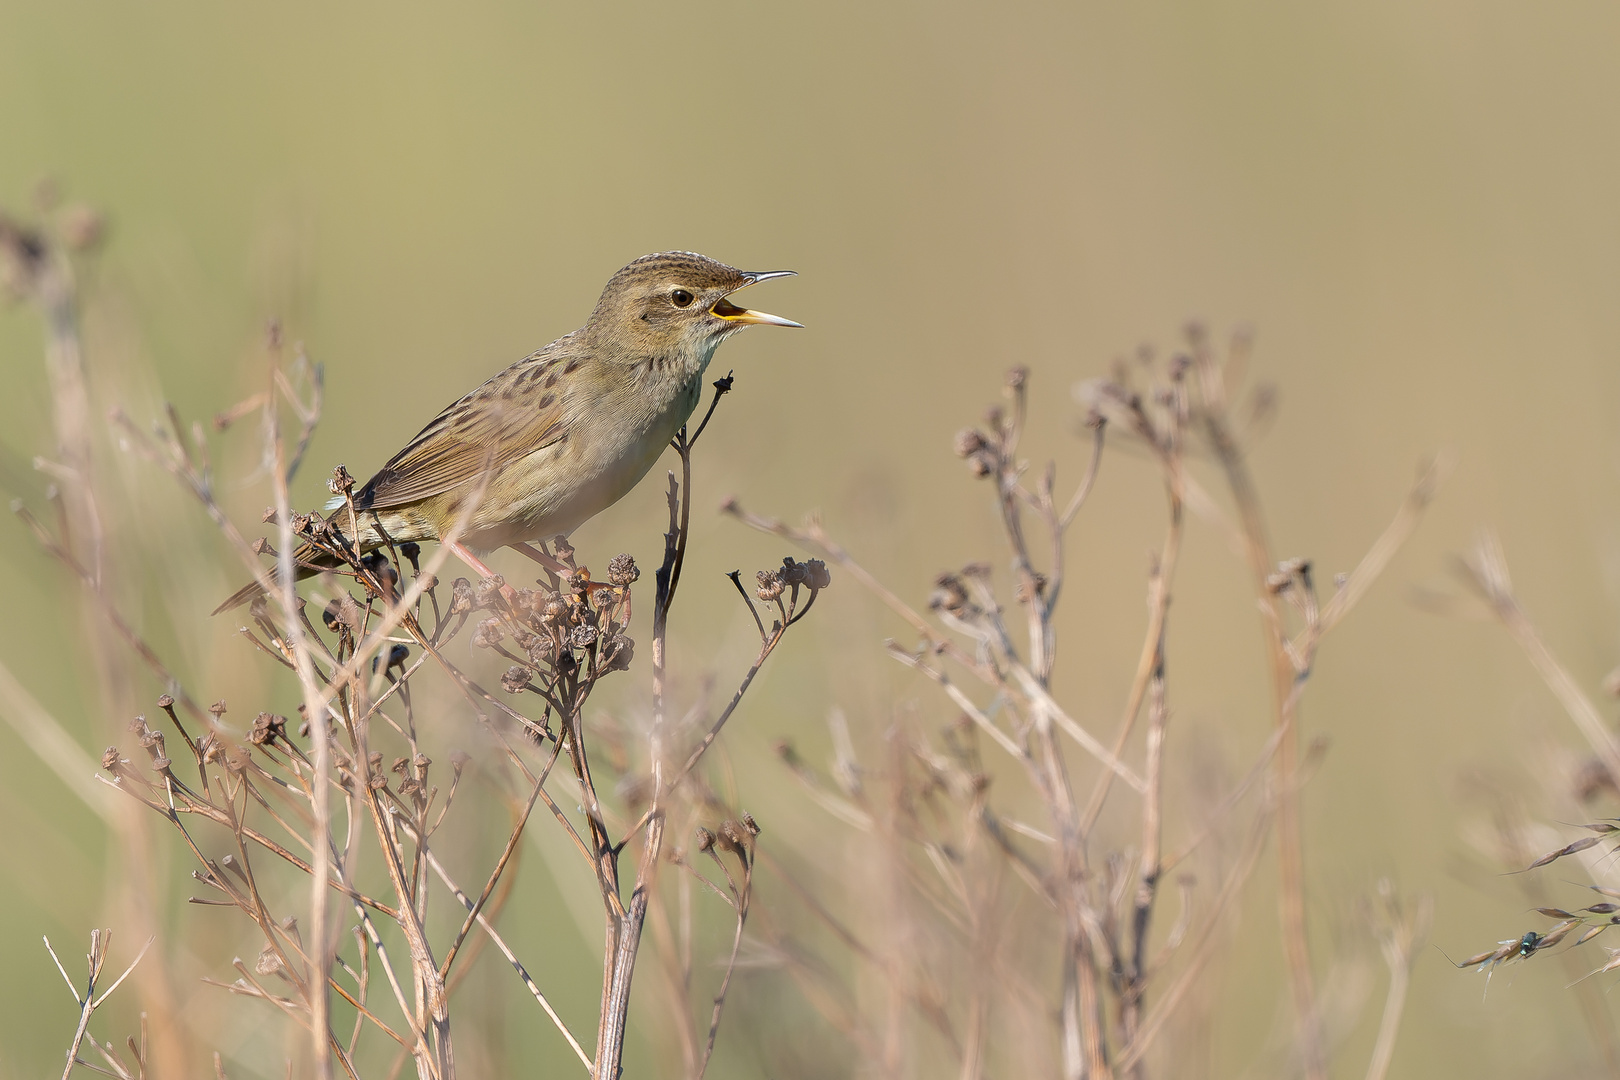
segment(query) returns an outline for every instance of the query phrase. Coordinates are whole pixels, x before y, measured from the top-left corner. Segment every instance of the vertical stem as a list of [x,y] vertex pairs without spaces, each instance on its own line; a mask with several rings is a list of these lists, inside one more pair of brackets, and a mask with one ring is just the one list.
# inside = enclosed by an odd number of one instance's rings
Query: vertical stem
[[[1121,1044],[1128,1046],[1135,1041],[1139,1027],[1146,982],[1146,943],[1161,870],[1162,775],[1163,749],[1167,719],[1162,638],[1149,690],[1149,725],[1146,742],[1146,775],[1148,787],[1143,804],[1143,835],[1138,884],[1133,906],[1131,956],[1120,1001]],[[1128,1070],[1134,1078],[1143,1075],[1139,1059]]]
[[[98,678],[104,716],[128,715],[130,677],[90,596],[104,588],[103,528],[96,498],[93,435],[99,428],[92,420],[92,404],[80,331],[76,283],[65,254],[47,237],[27,231],[0,214],[0,258],[15,259],[45,324],[45,364],[52,398],[52,419],[62,471],[56,473],[66,524],[63,546],[84,568],[88,579],[80,621]],[[160,931],[152,900],[161,891],[151,875],[152,839],[143,815],[117,814],[114,827],[124,872],[113,877],[120,882],[120,900],[137,935],[149,936]],[[184,1074],[193,1071],[178,1016],[178,1007],[163,964],[147,965],[136,975],[151,1022],[154,1067],[161,1073]]]
[[1231,488],[1239,513],[1248,558],[1258,593],[1276,711],[1274,724],[1282,732],[1274,760],[1276,780],[1280,926],[1287,970],[1308,1080],[1325,1080],[1326,1068],[1320,1038],[1305,918],[1303,856],[1296,777],[1297,757],[1297,726],[1294,722],[1299,695],[1294,692],[1297,674],[1285,648],[1285,627],[1277,596],[1266,584],[1273,567],[1258,498],[1239,447],[1225,424],[1225,397],[1221,374],[1206,346],[1195,343],[1204,392],[1206,432]]
[[666,533],[664,558],[656,574],[652,651],[653,683],[652,721],[649,737],[652,797],[634,891],[623,917],[607,912],[607,948],[594,1080],[617,1080],[621,1073],[631,984],[650,892],[653,886],[664,833],[664,749],[666,709],[667,622],[683,561],[690,510],[690,447],[684,426],[673,444],[681,456],[683,485],[671,471],[668,488],[669,528]]
[[[320,688],[316,684],[313,664],[297,609],[296,576],[293,558],[294,544],[284,443],[281,437],[275,388],[272,383],[265,408],[266,435],[274,455],[274,493],[278,524],[278,595],[304,701],[313,752],[313,773],[311,783],[313,822],[310,895],[311,960],[315,969],[307,974],[308,1002],[311,1012],[311,1046],[318,1080],[330,1080],[332,1073],[329,978],[332,964],[331,914],[328,895],[331,862],[330,733]],[[409,901],[403,892],[400,897],[402,905]]]

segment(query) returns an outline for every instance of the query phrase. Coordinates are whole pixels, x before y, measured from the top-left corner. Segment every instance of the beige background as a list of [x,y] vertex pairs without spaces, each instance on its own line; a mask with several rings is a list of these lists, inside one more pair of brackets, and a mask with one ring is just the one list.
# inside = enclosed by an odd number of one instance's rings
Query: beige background
[[[1419,611],[1414,589],[1448,585],[1446,562],[1485,524],[1500,530],[1523,599],[1589,692],[1617,661],[1620,170],[1620,16],[1610,4],[635,4],[608,12],[572,5],[128,5],[0,0],[0,206],[25,210],[41,176],[108,214],[111,239],[92,281],[99,364],[149,363],[187,416],[205,416],[252,389],[264,321],[276,315],[327,369],[329,415],[301,484],[311,504],[331,463],[368,473],[440,406],[506,363],[580,323],[610,271],[646,250],[689,247],[747,268],[799,270],[750,294],[750,303],[804,321],[805,332],[750,331],[718,354],[739,381],[700,453],[700,511],[734,491],[753,509],[794,518],[813,508],[892,585],[920,603],[935,572],[991,553],[991,510],[948,452],[951,433],[974,420],[1012,362],[1032,367],[1037,405],[1032,450],[1074,478],[1084,459],[1068,388],[1145,342],[1172,349],[1188,316],[1258,329],[1255,375],[1278,386],[1281,413],[1255,455],[1279,554],[1311,555],[1326,574],[1349,567],[1391,515],[1423,454],[1450,447],[1459,465],[1417,537],[1323,655],[1303,721],[1333,747],[1305,796],[1311,915],[1322,981],[1353,996],[1354,902],[1380,875],[1436,895],[1435,941],[1455,957],[1542,924],[1515,883],[1472,854],[1464,834],[1484,813],[1463,778],[1482,772],[1544,822],[1570,812],[1543,783],[1574,731],[1497,628]],[[0,810],[11,822],[0,905],[0,1076],[37,1076],[58,1061],[72,1018],[38,938],[72,942],[109,917],[99,884],[106,856],[94,819],[1,728]],[[826,709],[840,704],[870,740],[896,697],[938,702],[880,658],[877,642],[899,632],[844,580],[729,734],[745,803],[787,831],[814,820],[762,751],[783,734],[824,758]],[[1587,1075],[1599,1062],[1557,964],[1504,968],[1489,990],[1430,950],[1420,962],[1392,1076]],[[1173,767],[1188,775],[1212,752],[1238,770],[1265,738],[1267,707],[1244,569],[1206,525],[1193,524],[1171,624]],[[1119,711],[1139,643],[1146,551],[1158,542],[1160,491],[1140,454],[1109,457],[1078,530],[1059,691],[1078,717],[1104,725]],[[97,754],[120,723],[94,716],[70,655],[65,583],[18,526],[1,526],[0,654]],[[686,607],[691,663],[736,664],[747,642],[718,571],[771,564],[779,546],[702,512]],[[1212,1036],[1211,1076],[1264,1073],[1283,1008],[1276,942],[1254,934],[1218,967],[1222,990],[1244,1002]],[[28,459],[50,445],[36,321],[0,313],[0,474],[11,496],[39,497]],[[651,482],[575,536],[579,544],[654,559],[661,496]],[[1364,1070],[1384,983],[1372,967],[1371,1000],[1345,1038],[1335,1075]],[[184,670],[212,700],[208,658],[235,649],[224,626],[198,630]],[[1245,920],[1275,919],[1268,867],[1251,890]],[[1541,880],[1555,903],[1581,902],[1556,870]],[[569,938],[564,953],[588,971],[598,942]],[[745,1028],[723,1067],[751,1076]],[[221,558],[193,606],[235,579]],[[264,499],[244,491],[234,508],[252,524]]]

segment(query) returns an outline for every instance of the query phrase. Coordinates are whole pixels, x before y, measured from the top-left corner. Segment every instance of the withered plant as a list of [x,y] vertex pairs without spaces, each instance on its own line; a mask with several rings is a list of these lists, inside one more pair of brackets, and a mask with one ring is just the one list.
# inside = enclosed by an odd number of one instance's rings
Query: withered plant
[[[725,902],[736,933],[710,1009],[694,1010],[691,949],[675,961],[686,1077],[702,1077],[710,1060],[750,908],[757,826],[752,816],[729,809],[707,784],[700,765],[763,665],[830,582],[824,563],[791,559],[758,574],[753,596],[731,575],[759,633],[758,653],[728,701],[710,717],[704,701],[672,720],[666,646],[690,532],[693,449],[733,380],[720,378],[702,421],[673,440],[680,468],[667,479],[668,526],[651,593],[651,642],[641,666],[650,681],[651,712],[638,750],[619,732],[594,731],[585,710],[600,679],[639,668],[629,628],[640,571],[627,553],[610,559],[597,579],[563,538],[525,550],[540,567],[533,586],[513,587],[500,578],[444,581],[448,544],[426,556],[414,542],[360,552],[353,478],[339,465],[329,485],[340,501],[329,517],[293,512],[290,485],[311,444],[321,407],[322,372],[299,352],[289,363],[274,332],[262,390],[217,418],[213,437],[169,405],[150,426],[115,408],[110,433],[126,452],[168,473],[221,533],[266,592],[248,611],[240,646],[275,668],[300,701],[294,714],[237,708],[190,693],[122,607],[115,565],[102,559],[105,522],[137,512],[117,502],[92,467],[97,453],[67,255],[50,233],[0,218],[0,250],[11,286],[45,313],[63,450],[54,465],[56,520],[17,508],[39,543],[69,571],[87,602],[87,631],[117,643],[101,677],[157,682],[156,710],[128,722],[129,743],[106,749],[103,781],[127,800],[108,820],[138,805],[171,825],[194,861],[195,904],[234,911],[257,931],[257,957],[232,962],[237,978],[211,982],[299,1030],[314,1076],[396,1076],[407,1060],[424,1080],[457,1075],[453,1000],[480,949],[493,944],[590,1076],[605,1080],[621,1075],[633,972],[665,862],[678,864],[682,890],[698,880]],[[537,804],[587,865],[601,901],[605,943],[595,1044],[570,1030],[547,995],[558,974],[524,963],[497,927],[512,908],[513,865]],[[257,419],[273,537],[250,542],[216,499],[215,442],[246,419]],[[471,784],[511,810],[504,846],[487,870],[468,883],[452,873],[442,829]],[[92,979],[67,1062],[121,1076],[182,1075],[184,1052],[149,1059],[145,1037],[122,1050],[95,1042],[99,1065],[80,1053],[105,948],[92,944]],[[422,748],[424,731],[471,717],[483,754],[434,762]],[[497,687],[483,683],[450,650],[456,642],[507,664]],[[295,586],[294,558],[305,544],[329,565],[303,596]],[[158,1018],[182,1041],[206,1043],[214,1033],[169,1014]],[[619,775],[620,799],[598,795],[604,766]],[[669,838],[689,834],[700,862]],[[679,914],[689,943],[692,913],[686,903]]]
[[[1309,558],[1274,559],[1244,446],[1270,403],[1262,391],[1240,405],[1230,399],[1250,345],[1240,334],[1224,356],[1196,326],[1184,350],[1164,363],[1147,358],[1079,388],[1091,453],[1069,495],[1059,495],[1056,464],[1034,469],[1022,456],[1029,375],[1015,368],[1005,382],[1005,401],[956,438],[955,452],[987,486],[1000,522],[1011,580],[1002,585],[988,560],[938,576],[925,607],[875,579],[817,519],[797,528],[729,506],[742,521],[821,556],[867,588],[907,626],[908,640],[887,642],[888,654],[938,688],[940,707],[919,705],[867,730],[889,729],[882,763],[860,762],[841,716],[834,717],[835,765],[823,775],[786,744],[781,758],[817,802],[851,830],[850,863],[868,872],[853,906],[814,881],[793,882],[806,914],[824,928],[816,935],[767,914],[756,963],[782,965],[872,1075],[1145,1077],[1150,1059],[1175,1076],[1173,1031],[1192,1025],[1191,1004],[1269,837],[1275,837],[1279,873],[1278,913],[1295,1024],[1294,1054],[1306,1077],[1323,1078],[1329,1053],[1306,930],[1299,791],[1315,753],[1300,753],[1298,715],[1320,645],[1363,596],[1413,529],[1438,483],[1440,468],[1426,465],[1392,524],[1324,596]],[[1167,827],[1165,748],[1174,726],[1166,632],[1188,510],[1211,521],[1248,562],[1267,657],[1273,709],[1271,735],[1244,775],[1194,818]],[[1147,452],[1162,475],[1168,521],[1147,581],[1147,620],[1131,687],[1112,731],[1091,731],[1052,692],[1059,656],[1053,618],[1072,573],[1066,538],[1093,488],[1111,430]],[[1396,901],[1386,887],[1373,924],[1393,976],[1371,1075],[1383,1075],[1396,1037],[1408,971],[1424,934],[1427,906]],[[1223,847],[1211,882],[1186,875],[1196,855],[1214,841]],[[1200,484],[1196,462],[1224,482],[1226,504]],[[1109,807],[1114,821],[1135,819],[1134,835],[1118,836],[1101,827]],[[1160,912],[1170,882],[1178,895],[1171,916]]]
[[[1475,830],[1475,846],[1488,858],[1492,872],[1505,874],[1542,922],[1530,929],[1513,928],[1511,936],[1454,963],[1486,975],[1486,989],[1499,967],[1557,955],[1594,1045],[1611,1072],[1620,1070],[1620,1042],[1602,997],[1610,988],[1593,978],[1620,970],[1620,948],[1605,945],[1618,935],[1604,932],[1620,926],[1620,865],[1615,861],[1620,818],[1591,820],[1593,802],[1612,802],[1620,789],[1620,742],[1590,693],[1554,653],[1519,600],[1499,538],[1487,529],[1451,567],[1466,597],[1428,596],[1430,604],[1446,614],[1474,614],[1499,622],[1522,651],[1589,747],[1585,755],[1553,750],[1542,777],[1541,804],[1532,810],[1494,783],[1476,784],[1489,809],[1488,826]],[[1553,883],[1534,872],[1555,863],[1564,874],[1578,873],[1584,881]],[[1619,667],[1605,679],[1608,695],[1620,696]],[[1570,829],[1583,836],[1569,841]]]

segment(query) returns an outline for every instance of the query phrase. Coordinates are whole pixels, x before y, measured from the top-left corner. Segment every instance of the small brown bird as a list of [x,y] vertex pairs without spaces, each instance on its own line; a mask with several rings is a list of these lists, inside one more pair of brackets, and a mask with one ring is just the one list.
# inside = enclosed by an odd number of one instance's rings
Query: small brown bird
[[[392,543],[441,539],[475,498],[470,517],[452,551],[483,576],[492,574],[475,553],[566,534],[622,497],[644,476],[700,402],[705,371],[720,341],[749,325],[801,326],[784,318],[735,306],[728,298],[745,287],[793,271],[745,272],[695,253],[678,251],[645,255],[613,274],[586,324],[509,367],[445,409],[354,495],[362,552]],[[300,579],[333,564],[307,543],[295,555]],[[234,593],[215,613],[246,603],[263,593],[257,582]],[[337,514],[331,524],[347,531],[346,515]]]

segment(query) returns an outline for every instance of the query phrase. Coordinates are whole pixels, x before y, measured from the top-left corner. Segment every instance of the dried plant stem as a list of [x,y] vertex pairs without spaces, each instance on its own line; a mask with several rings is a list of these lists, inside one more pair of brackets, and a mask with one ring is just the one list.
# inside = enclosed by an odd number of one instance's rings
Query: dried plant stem
[[[1120,1040],[1127,1045],[1135,1038],[1139,1024],[1148,971],[1146,950],[1149,927],[1161,873],[1163,749],[1168,718],[1162,646],[1150,685],[1149,700],[1149,721],[1146,750],[1149,787],[1142,804],[1142,844],[1136,893],[1133,902],[1130,932],[1131,954],[1120,996]],[[1134,1076],[1143,1075],[1139,1065],[1131,1071]]]
[[1224,914],[1254,869],[1271,826],[1272,808],[1268,806],[1267,810],[1257,816],[1238,861],[1224,881],[1198,940],[1192,944],[1187,964],[1158,999],[1158,1004],[1148,1012],[1132,1042],[1121,1048],[1115,1064],[1122,1071],[1132,1070],[1151,1046],[1157,1033],[1168,1021],[1183,998],[1195,984],[1212,955],[1216,932]]
[[[1116,756],[1120,754],[1133,729],[1152,675],[1159,663],[1165,623],[1171,596],[1171,587],[1179,557],[1184,519],[1183,480],[1179,455],[1167,460],[1168,520],[1165,537],[1151,575],[1148,601],[1149,621],[1119,730],[1110,751]],[[1080,820],[1081,835],[1089,835],[1106,801],[1114,776],[1113,772],[1104,772],[1099,777]]]
[[[99,498],[93,436],[98,429],[81,334],[77,284],[67,252],[54,236],[20,226],[0,212],[0,258],[10,283],[35,303],[45,330],[45,364],[50,389],[56,461],[38,458],[34,464],[56,481],[49,495],[58,507],[64,552],[86,569],[80,577],[90,585],[80,592],[81,624],[104,715],[119,714],[132,679],[95,608],[103,599],[109,575],[105,563],[104,520]],[[145,820],[135,815],[117,815],[110,821],[125,872],[117,876],[126,917],[137,934],[156,934],[160,923],[152,908],[151,841]],[[154,1064],[162,1071],[181,1073],[190,1068],[173,991],[163,965],[146,965],[139,977],[154,1038]]]
[[[78,1022],[68,1050],[62,1080],[68,1080],[76,1064],[83,1064],[95,1069],[77,1056],[86,1035],[92,1015],[128,977],[140,963],[155,940],[150,939],[120,976],[98,994],[97,988],[104,966],[111,937],[111,929],[96,929],[91,932],[90,950],[87,956],[88,974],[85,991],[81,997],[47,938],[43,942],[80,1008]],[[138,1062],[144,1062],[144,1055],[138,1055]],[[90,1040],[92,1046],[97,1046],[93,1036]]]
[[1292,692],[1297,673],[1286,648],[1286,634],[1279,598],[1268,582],[1274,567],[1258,497],[1241,447],[1229,428],[1226,413],[1227,397],[1219,365],[1205,338],[1194,338],[1194,356],[1206,406],[1202,418],[1206,435],[1236,503],[1247,558],[1259,597],[1263,631],[1276,711],[1274,726],[1285,730],[1273,759],[1276,779],[1280,927],[1290,989],[1300,1034],[1302,1056],[1307,1080],[1326,1080],[1326,1062],[1321,1040],[1305,918],[1303,852],[1296,779],[1298,748],[1292,713],[1298,697]]
[[[681,463],[681,482],[670,473],[667,498],[669,517],[663,561],[657,571],[652,633],[652,720],[648,738],[652,793],[634,886],[628,905],[619,904],[616,848],[609,844],[605,851],[598,847],[597,860],[606,862],[612,891],[604,887],[607,926],[602,1000],[594,1072],[594,1080],[618,1080],[621,1073],[630,988],[648,904],[662,849],[665,820],[665,799],[666,682],[668,617],[680,579],[690,518],[691,486],[691,451],[693,442],[684,425],[673,442]],[[714,397],[697,431],[701,431],[731,384],[730,375],[716,382]]]
[[[278,524],[278,587],[275,592],[283,610],[297,673],[313,743],[313,770],[311,790],[313,846],[319,854],[311,860],[310,889],[310,925],[313,948],[313,967],[305,994],[311,1010],[311,1048],[318,1080],[330,1080],[332,1073],[332,1047],[336,1040],[331,1034],[329,985],[336,940],[329,903],[330,860],[323,855],[331,834],[330,780],[331,758],[328,724],[319,721],[325,710],[301,619],[297,617],[301,602],[296,594],[293,555],[295,547],[288,484],[297,462],[286,462],[276,406],[277,394],[267,393],[264,415],[267,443],[273,450],[273,489]],[[281,386],[288,400],[296,404],[297,399],[283,379]]]
[[1540,676],[1559,701],[1608,773],[1611,782],[1620,789],[1620,748],[1592,701],[1546,645],[1538,630],[1518,603],[1499,540],[1493,533],[1483,533],[1468,558],[1460,561],[1459,569],[1516,641]]

